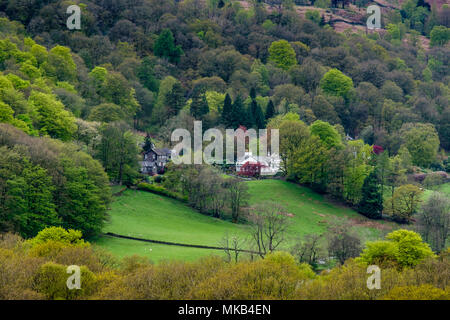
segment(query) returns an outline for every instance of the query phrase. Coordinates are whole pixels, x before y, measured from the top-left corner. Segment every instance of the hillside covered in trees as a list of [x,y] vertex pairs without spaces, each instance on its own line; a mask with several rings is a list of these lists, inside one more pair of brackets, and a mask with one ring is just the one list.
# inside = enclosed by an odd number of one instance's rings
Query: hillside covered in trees
[[[198,213],[233,223],[261,226],[270,218],[289,220],[289,213],[276,211],[281,202],[266,206],[248,202],[248,188],[230,165],[167,165],[163,174],[152,178],[139,172],[142,153],[156,146],[172,148],[171,133],[179,127],[193,131],[193,122],[201,119],[204,129],[279,129],[281,168],[278,178],[305,186],[335,202],[355,210],[369,219],[384,220],[421,233],[403,230],[352,255],[334,259],[342,265],[350,256],[349,265],[331,270],[343,279],[353,269],[362,280],[363,266],[375,262],[385,263],[393,278],[390,289],[372,297],[368,292],[335,292],[340,298],[374,298],[415,297],[404,293],[411,289],[430,297],[448,298],[447,284],[431,279],[426,270],[431,265],[442,278],[448,275],[448,236],[450,232],[450,199],[446,188],[450,179],[450,81],[449,64],[450,50],[449,7],[441,1],[289,0],[246,1],[214,0],[161,1],[157,0],[77,1],[0,0],[0,234],[0,270],[31,264],[21,283],[12,284],[11,279],[0,275],[0,283],[10,283],[11,287],[0,289],[0,297],[10,297],[16,287],[28,294],[18,298],[69,298],[66,292],[46,290],[47,284],[28,282],[49,272],[57,274],[69,258],[81,252],[93,283],[106,283],[105,289],[85,293],[87,298],[118,298],[113,292],[128,293],[130,298],[327,298],[328,277],[315,275],[313,269],[271,246],[257,249],[262,261],[253,261],[244,272],[229,278],[239,284],[246,272],[276,273],[296,281],[311,280],[306,291],[286,285],[280,294],[245,291],[215,296],[208,287],[208,280],[227,291],[224,279],[240,267],[217,260],[205,260],[218,274],[195,273],[199,291],[168,293],[163,285],[155,296],[138,290],[142,274],[160,275],[166,271],[138,259],[123,262],[121,272],[109,255],[95,252],[81,238],[94,241],[103,233],[112,197],[111,184],[144,190],[185,203]],[[422,256],[411,264],[401,261],[395,246],[406,238],[414,242]],[[368,16],[365,9],[371,4],[381,5],[381,30],[365,30]],[[81,29],[67,28],[68,6],[77,5],[81,10]],[[200,264],[169,264],[174,273],[188,274]],[[60,239],[52,243],[38,240],[41,230],[53,230]]]

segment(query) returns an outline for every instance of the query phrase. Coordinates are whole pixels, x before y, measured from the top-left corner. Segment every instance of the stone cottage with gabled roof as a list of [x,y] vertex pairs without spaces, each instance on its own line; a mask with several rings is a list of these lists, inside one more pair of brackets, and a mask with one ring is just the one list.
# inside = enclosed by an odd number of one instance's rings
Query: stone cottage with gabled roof
[[165,165],[171,160],[172,151],[167,148],[157,149],[152,143],[152,147],[147,152],[143,151],[143,161],[141,161],[141,173],[151,175],[160,174],[164,172]]

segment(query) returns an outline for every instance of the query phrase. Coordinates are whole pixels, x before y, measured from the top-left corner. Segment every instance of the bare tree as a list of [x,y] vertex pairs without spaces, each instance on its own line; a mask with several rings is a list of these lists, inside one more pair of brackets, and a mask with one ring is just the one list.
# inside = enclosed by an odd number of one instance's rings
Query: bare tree
[[248,188],[247,184],[238,178],[228,178],[225,183],[225,187],[228,191],[228,196],[232,217],[233,222],[236,223],[238,222],[241,212],[241,208],[246,205],[247,201],[249,197]]
[[203,213],[212,215],[220,219],[226,212],[230,212],[234,223],[238,222],[243,211],[243,207],[247,205],[247,199],[249,198],[248,187],[240,178],[224,178],[219,170],[209,165],[196,165],[192,166],[180,165],[177,166],[169,164],[165,175],[164,186],[172,191],[181,193],[187,197],[189,205]]
[[283,206],[273,202],[264,202],[251,208],[249,214],[249,221],[253,223],[252,233],[252,237],[259,253],[262,258],[268,253],[274,251],[285,239],[285,234],[289,224],[289,216]]
[[308,234],[302,239],[298,239],[296,243],[291,250],[292,254],[297,257],[299,262],[303,263],[307,263],[313,266],[316,265],[322,251],[321,241],[323,237],[317,234]]
[[356,234],[352,232],[349,225],[345,224],[331,226],[329,230],[330,232],[328,238],[328,251],[330,256],[335,257],[342,265],[348,259],[359,255],[362,249],[361,242],[359,238]]
[[450,199],[442,193],[434,192],[429,198],[426,203],[423,204],[419,213],[417,221],[417,227],[425,241],[429,243],[434,251],[439,252],[445,248],[446,242],[450,233]]
[[220,244],[224,249],[224,251],[227,256],[227,262],[231,262],[232,258],[237,263],[239,259],[239,256],[245,246],[246,241],[247,240],[235,235],[230,236],[227,232],[222,239]]

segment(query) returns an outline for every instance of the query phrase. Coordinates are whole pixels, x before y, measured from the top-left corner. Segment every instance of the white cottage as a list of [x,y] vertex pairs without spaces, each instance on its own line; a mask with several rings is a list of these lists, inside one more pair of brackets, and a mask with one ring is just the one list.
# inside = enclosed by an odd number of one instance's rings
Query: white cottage
[[246,164],[261,164],[261,175],[274,175],[280,171],[280,165],[281,161],[278,154],[269,154],[266,156],[255,156],[250,152],[245,152],[243,157],[237,159],[236,164],[236,171],[237,173],[241,172],[241,168]]

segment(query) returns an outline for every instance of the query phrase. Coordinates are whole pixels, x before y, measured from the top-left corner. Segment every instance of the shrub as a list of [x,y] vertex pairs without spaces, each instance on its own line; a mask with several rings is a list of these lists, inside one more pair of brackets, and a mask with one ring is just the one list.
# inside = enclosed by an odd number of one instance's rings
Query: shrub
[[88,296],[92,295],[96,287],[96,277],[89,269],[83,266],[80,267],[81,275],[81,288],[70,290],[67,286],[67,280],[71,274],[66,273],[67,267],[62,265],[51,262],[48,262],[42,266],[35,276],[33,287],[39,292],[44,294],[47,299],[70,299],[70,300],[87,298]]
[[89,246],[89,243],[84,242],[82,238],[82,232],[80,231],[71,229],[67,230],[61,227],[48,227],[39,232],[35,237],[27,241],[32,247],[41,244],[46,243],[50,241],[57,242],[67,245],[70,245],[84,247]]
[[165,196],[182,201],[186,202],[188,198],[178,195],[177,193],[170,191],[165,188],[164,187],[152,184],[144,183],[139,183],[137,187],[140,190],[149,192]]
[[376,264],[381,266],[392,265],[397,265],[401,268],[408,267],[413,267],[426,258],[435,256],[427,243],[423,243],[421,236],[415,232],[407,230],[402,229],[389,233],[386,237],[387,241],[381,241],[369,242],[358,260],[366,263],[367,264]]
[[442,46],[446,44],[449,41],[450,37],[450,28],[448,28],[444,26],[434,26],[430,34],[431,42],[430,41],[431,46]]
[[393,196],[386,201],[385,206],[385,212],[389,215],[391,215],[394,220],[400,223],[409,223],[413,214],[416,213],[420,203],[422,202],[421,198],[423,191],[417,186],[410,184],[400,186],[396,189]]
[[439,185],[445,183],[445,176],[437,172],[434,172],[427,175],[426,176],[423,182],[424,187],[428,189],[432,189],[437,187]]
[[210,278],[203,281],[193,289],[191,298],[195,299],[293,299],[296,289],[302,282],[315,278],[315,275],[310,266],[304,264],[298,265],[293,257],[287,253],[281,252],[276,252],[267,255],[266,258],[251,263],[243,262],[232,265],[228,268],[223,268],[219,270]]
[[427,284],[419,286],[408,286],[396,287],[391,290],[384,298],[386,300],[450,300],[450,291],[447,290],[445,291]]
[[397,265],[396,257],[398,256],[398,248],[394,242],[388,241],[375,241],[373,242],[368,242],[366,246],[368,247],[364,250],[359,259],[363,261],[369,265],[372,264],[385,267],[388,266]]

